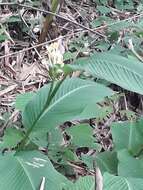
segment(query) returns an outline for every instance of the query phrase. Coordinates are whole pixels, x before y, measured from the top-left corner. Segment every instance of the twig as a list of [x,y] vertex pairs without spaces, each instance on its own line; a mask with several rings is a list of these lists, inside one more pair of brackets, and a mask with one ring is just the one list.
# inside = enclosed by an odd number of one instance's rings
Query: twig
[[0,97],[15,89],[17,86],[17,84],[13,84],[15,85],[12,85],[5,89],[0,91]]
[[45,177],[43,177],[42,180],[40,187],[40,190],[44,190],[45,186]]
[[[33,38],[37,41],[38,41],[35,36],[31,29],[30,29],[28,25],[23,17],[25,13],[25,12],[22,14],[20,14],[22,20],[25,25],[29,30],[32,35]],[[32,46],[36,53],[39,58],[42,59],[41,55],[39,53],[35,47],[33,47],[35,44],[33,43],[31,44]]]
[[[142,17],[143,15],[143,13],[137,14],[134,15],[126,19],[122,20],[120,20],[116,22],[109,24],[101,26],[98,27],[93,29],[86,27],[85,26],[71,20],[62,16],[57,14],[50,11],[43,10],[38,8],[27,5],[23,5],[18,3],[0,3],[0,6],[8,5],[9,6],[13,6],[13,5],[17,6],[31,9],[45,13],[50,14],[54,16],[58,17],[67,21],[72,22],[72,23],[81,27],[85,27],[83,28],[87,30],[91,30],[91,32],[95,33],[95,32],[97,33],[96,29],[97,30],[103,29],[107,27],[112,26],[119,23],[123,21],[128,21],[133,19]],[[101,35],[103,34],[99,33],[97,34]],[[103,35],[103,37],[107,37],[105,36]]]
[[96,185],[95,190],[103,190],[103,178],[100,170],[97,166],[96,169]]
[[103,190],[103,178],[100,170],[96,165],[95,160],[93,160],[93,167],[95,175],[95,190]]
[[3,136],[4,131],[9,125],[13,120],[15,117],[16,116],[20,113],[19,112],[18,110],[15,110],[6,122],[0,129],[0,137]]
[[106,38],[106,36],[96,31],[81,24],[71,20],[60,15],[56,13],[50,12],[52,11],[43,10],[39,8],[34,7],[27,5],[25,5],[17,3],[0,3],[0,7],[2,5],[7,5],[12,6],[12,5],[21,7],[34,10],[37,11],[38,11],[49,14],[62,19],[67,21],[82,28],[87,30],[104,38]]
[[94,190],[96,190],[96,185],[97,187],[96,183],[96,179],[97,181],[96,176],[96,167],[95,160],[93,160],[93,164],[94,174]]
[[[46,41],[48,42],[44,42],[40,44],[33,45],[32,47],[26,48],[22,50],[15,52],[11,53],[1,56],[0,55],[0,59],[2,59],[10,56],[11,57],[17,55],[17,54],[25,52],[33,49],[37,47],[44,46],[50,43],[57,41],[62,38],[71,37],[69,36],[75,35],[79,33],[81,33],[81,31],[80,31],[78,31],[78,32],[66,35],[62,36],[59,37],[52,40]],[[83,32],[84,32],[86,31],[82,31]]]
[[15,44],[15,43],[9,34],[0,22],[0,25],[2,29],[10,41],[14,44]]
[[[137,14],[124,20],[121,20],[114,23],[109,24],[102,26],[92,29],[89,28],[82,25],[71,20],[61,16],[55,13],[48,11],[43,10],[33,7],[26,5],[24,5],[16,3],[0,3],[0,6],[8,5],[11,6],[15,5],[16,6],[27,8],[43,12],[44,13],[51,14],[55,16],[66,20],[75,24],[79,26],[83,26],[81,27],[87,30],[85,31],[90,31],[95,33],[96,32],[97,34],[96,30],[100,30],[110,26],[112,26],[119,23],[123,21],[128,21],[133,19],[142,17],[143,15],[143,13],[139,14]],[[32,47],[24,49],[20,51],[9,54],[2,56],[0,56],[0,59],[10,56],[13,56],[19,53],[24,53],[22,52],[28,51],[34,48],[46,45],[49,43],[53,42],[59,39],[60,38],[55,38],[57,39],[50,40],[50,41],[35,45]],[[69,36],[67,35],[63,36],[64,38]],[[101,35],[103,34],[98,33]],[[107,36],[102,36],[105,37]]]
[[132,41],[132,39],[129,39],[129,43],[128,47],[132,52],[138,59],[139,61],[143,62],[143,58],[135,51]]
[[105,25],[94,28],[94,30],[99,30],[112,26],[116,24],[119,24],[124,21],[125,23],[125,21],[129,21],[133,19],[143,17],[143,13],[139,14],[136,14],[128,18],[123,20],[119,20],[110,24]]
[[38,41],[33,32],[28,25],[24,18],[24,16],[27,11],[26,9],[22,14],[20,12],[20,15],[21,19],[30,32],[32,36],[29,37],[36,39],[34,40]]
[[125,93],[123,96],[124,100],[125,108],[125,110],[128,110],[128,105]]

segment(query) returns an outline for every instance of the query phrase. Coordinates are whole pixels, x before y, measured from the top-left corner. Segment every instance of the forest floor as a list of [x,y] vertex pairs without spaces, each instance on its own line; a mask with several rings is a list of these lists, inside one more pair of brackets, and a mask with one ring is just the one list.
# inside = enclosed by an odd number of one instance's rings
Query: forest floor
[[[56,44],[60,44],[60,51],[63,56],[64,64],[71,63],[78,58],[88,56],[95,52],[103,52],[107,50],[112,50],[118,52],[136,54],[137,59],[142,59],[142,42],[136,38],[140,35],[143,36],[142,29],[133,34],[132,25],[141,20],[143,15],[141,12],[143,8],[141,1],[136,1],[133,3],[119,4],[115,4],[111,1],[107,3],[107,1],[101,2],[88,0],[74,1],[65,1],[56,16],[55,16],[47,35],[46,41],[40,45],[38,42],[39,36],[43,25],[43,21],[47,10],[45,4],[43,5],[36,0],[27,5],[24,1],[20,4],[11,3],[8,1],[0,1],[0,118],[1,134],[3,134],[4,130],[11,125],[21,125],[21,117],[18,110],[15,107],[15,100],[18,94],[22,94],[26,92],[35,92],[50,81],[49,70],[49,47],[56,48]],[[110,84],[113,90],[121,92],[121,96],[114,100],[110,100],[105,103],[110,105],[110,109],[102,116],[98,119],[92,118],[86,121],[92,127],[96,125],[98,126],[94,132],[94,135],[101,146],[101,150],[112,150],[112,139],[109,127],[113,121],[124,120],[142,114],[142,96],[135,93],[128,92],[117,86]],[[69,164],[75,169],[77,175],[86,175],[87,173],[92,175],[94,171],[85,169],[85,165],[74,162]],[[76,153],[77,157],[83,155],[81,154],[92,155],[96,152],[85,147],[77,149]],[[75,123],[67,122],[60,127],[63,130],[80,121],[75,121]],[[74,72],[72,76],[79,76],[80,72]],[[133,44],[129,40],[132,35],[134,39]],[[135,43],[134,50],[131,46]],[[40,51],[36,48],[40,46],[41,47]],[[68,137],[65,138],[68,142]]]

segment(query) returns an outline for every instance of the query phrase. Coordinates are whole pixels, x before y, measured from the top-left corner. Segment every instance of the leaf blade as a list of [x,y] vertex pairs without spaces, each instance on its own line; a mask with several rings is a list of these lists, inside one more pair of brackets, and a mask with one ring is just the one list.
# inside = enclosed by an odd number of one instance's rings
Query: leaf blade
[[80,59],[75,62],[75,64],[69,66],[74,69],[76,69],[83,70],[87,72],[96,77],[104,79],[114,84],[116,84],[125,89],[136,92],[140,94],[143,94],[143,74],[142,76],[143,70],[143,65],[141,62],[126,58],[119,55],[117,55],[110,53],[96,53],[91,56],[92,57]]

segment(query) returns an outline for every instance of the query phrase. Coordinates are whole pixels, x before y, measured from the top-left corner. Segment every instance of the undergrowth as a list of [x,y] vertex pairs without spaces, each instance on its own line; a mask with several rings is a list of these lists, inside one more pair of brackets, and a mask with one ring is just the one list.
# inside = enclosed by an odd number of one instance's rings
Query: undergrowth
[[143,88],[143,61],[142,40],[143,32],[142,27],[143,5],[141,0],[131,1],[118,0],[112,1],[98,1],[94,0],[80,1],[31,1],[20,2],[0,1],[0,40],[1,44],[0,49],[0,148],[0,189],[15,190],[84,190],[109,190],[116,189],[127,190],[143,189],[143,120],[142,116],[143,106],[142,102]]

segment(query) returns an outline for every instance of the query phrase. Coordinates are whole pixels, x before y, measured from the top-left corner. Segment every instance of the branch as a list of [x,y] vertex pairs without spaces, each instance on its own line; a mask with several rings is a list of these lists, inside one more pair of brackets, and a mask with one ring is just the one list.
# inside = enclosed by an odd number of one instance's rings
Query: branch
[[62,19],[67,21],[86,30],[98,35],[104,38],[106,38],[106,36],[90,28],[78,23],[74,21],[64,17],[58,14],[54,13],[50,11],[43,10],[38,8],[27,5],[25,5],[17,3],[0,3],[0,7],[2,5],[7,5],[12,6],[12,5],[21,7],[34,10],[37,11],[43,12],[44,13],[49,14]]
[[[81,31],[78,31],[78,32],[66,35],[62,36],[59,37],[49,41],[44,42],[40,44],[34,45],[32,47],[26,48],[22,50],[15,52],[11,53],[1,56],[0,55],[0,59],[4,59],[3,58],[15,56],[15,55],[20,54],[24,52],[28,51],[41,46],[44,46],[50,43],[57,41],[62,38],[70,37],[75,34],[81,33]],[[83,32],[85,32],[84,30]]]

